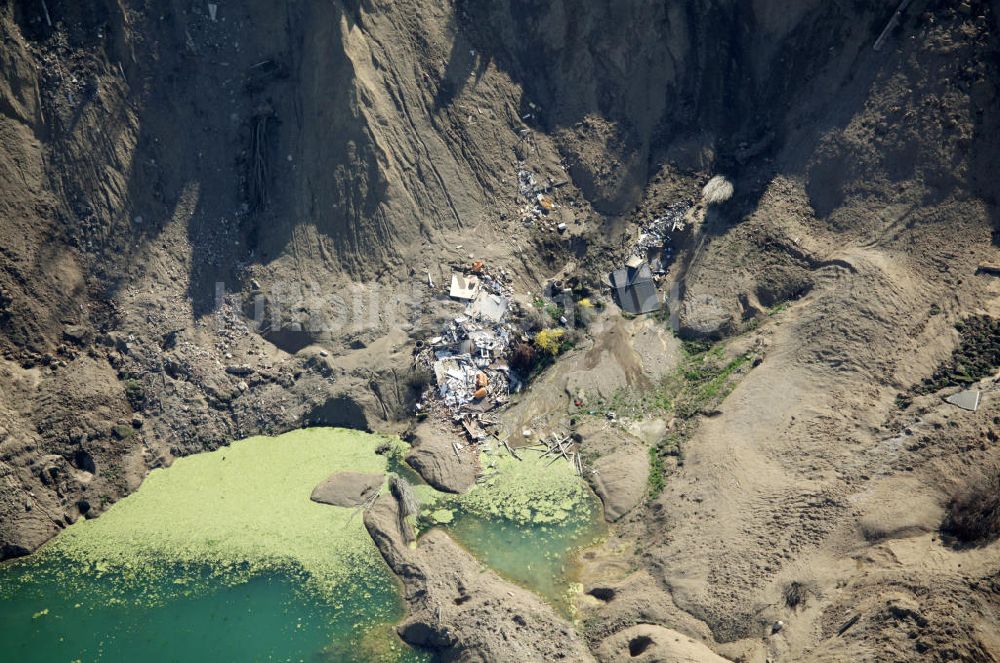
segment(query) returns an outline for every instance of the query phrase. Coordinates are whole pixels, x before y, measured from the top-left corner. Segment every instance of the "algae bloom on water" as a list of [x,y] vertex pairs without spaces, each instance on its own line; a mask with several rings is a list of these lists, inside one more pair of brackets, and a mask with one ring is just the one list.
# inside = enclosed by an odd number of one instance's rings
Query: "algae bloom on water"
[[[0,625],[9,653],[17,652],[18,660],[124,660],[142,653],[143,660],[190,660],[190,655],[215,647],[224,661],[241,651],[254,660],[293,660],[316,655],[342,661],[420,660],[414,652],[405,650],[386,626],[403,615],[396,585],[366,532],[359,511],[310,502],[313,487],[335,471],[385,472],[386,458],[374,452],[385,438],[343,429],[306,429],[273,438],[254,437],[213,452],[179,459],[168,469],[153,471],[136,493],[120,501],[98,519],[82,521],[69,528],[38,555],[0,569]],[[177,640],[165,644],[161,634],[181,627]],[[384,633],[385,647],[371,646],[378,632]]]
[[538,593],[567,616],[572,616],[573,575],[575,554],[581,549],[594,544],[604,533],[603,520],[596,499],[572,465],[564,459],[543,458],[528,450],[521,451],[519,460],[502,449],[484,450],[480,456],[482,479],[464,495],[446,495],[420,485],[422,503],[426,505],[425,526],[442,526],[476,557],[506,577]]
[[502,518],[517,523],[546,524],[588,519],[592,508],[592,497],[571,464],[560,460],[556,462],[526,453],[521,461],[508,453],[498,450],[492,453],[480,454],[484,480],[458,500],[464,509],[482,517]]

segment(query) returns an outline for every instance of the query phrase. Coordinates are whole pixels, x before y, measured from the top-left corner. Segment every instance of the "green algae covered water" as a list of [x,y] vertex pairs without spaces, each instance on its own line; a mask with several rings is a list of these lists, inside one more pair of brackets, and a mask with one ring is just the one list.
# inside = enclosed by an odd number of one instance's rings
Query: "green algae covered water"
[[542,458],[532,450],[520,450],[519,461],[501,448],[481,455],[482,475],[478,484],[466,494],[459,496],[436,494],[423,496],[428,503],[426,525],[440,525],[458,542],[477,558],[504,577],[538,593],[566,617],[573,618],[572,597],[579,589],[574,580],[574,569],[579,551],[596,543],[606,532],[599,503],[567,461]]
[[4,661],[329,661],[333,662],[420,661],[429,659],[403,646],[390,628],[404,614],[395,580],[379,556],[357,511],[310,502],[309,495],[315,485],[336,470],[385,471],[387,458],[374,452],[384,438],[340,429],[308,429],[273,438],[250,438],[211,453],[179,459],[170,469],[153,471],[140,489],[95,520],[81,521],[65,531],[37,555],[0,568],[0,629]]
[[[0,661],[297,661],[341,663],[415,663],[433,660],[401,643],[392,626],[405,615],[397,584],[364,528],[361,512],[310,502],[312,487],[337,470],[410,473],[400,462],[401,453],[375,454],[387,438],[341,429],[304,429],[273,438],[250,438],[213,452],[177,460],[171,468],[152,472],[140,489],[97,519],[76,523],[36,555],[0,567]],[[571,616],[572,564],[576,550],[594,542],[602,531],[596,500],[566,463],[520,462],[501,452],[482,455],[483,480],[463,496],[444,495],[422,485],[417,488],[424,504],[423,527],[441,525],[475,556],[502,575],[539,593],[566,616]]]
[[367,663],[371,661],[428,661],[400,644],[387,623],[402,616],[395,588],[388,578],[363,592],[351,592],[335,604],[299,587],[298,579],[278,573],[256,574],[235,583],[219,582],[213,569],[206,568],[195,581],[196,569],[179,568],[161,573],[138,586],[115,573],[96,575],[82,571],[71,561],[49,556],[44,563],[19,564],[0,570],[0,631],[3,635],[1,660],[14,662],[125,661],[169,662],[174,661],[297,661]]
[[596,519],[599,510],[595,509],[586,514],[586,519],[547,525],[517,523],[505,520],[486,520],[467,513],[456,513],[454,520],[446,526],[446,530],[473,555],[504,577],[538,593],[566,617],[573,617],[572,597],[579,590],[574,580],[574,569],[580,550],[594,544],[604,533],[603,523]]

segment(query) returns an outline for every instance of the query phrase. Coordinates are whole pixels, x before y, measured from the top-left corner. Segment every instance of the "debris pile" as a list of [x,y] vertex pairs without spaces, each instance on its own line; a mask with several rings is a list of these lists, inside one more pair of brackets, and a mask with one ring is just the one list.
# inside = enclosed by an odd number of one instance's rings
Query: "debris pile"
[[461,426],[471,441],[478,442],[488,438],[487,429],[499,424],[486,415],[508,401],[512,381],[508,358],[513,341],[520,336],[520,332],[509,322],[510,296],[505,274],[494,275],[486,269],[481,261],[476,261],[464,272],[453,272],[449,292],[452,298],[466,303],[465,313],[447,323],[440,335],[430,339],[417,352],[415,362],[433,371],[434,388],[427,391],[417,407],[421,413],[449,418],[454,424]]
[[656,257],[652,266],[655,273],[663,273],[672,256],[673,249],[670,245],[672,233],[685,230],[685,216],[690,207],[687,203],[674,203],[667,208],[665,212],[641,227],[639,237],[631,252],[631,256],[646,259],[652,252],[656,251]]
[[[541,452],[540,458],[551,456],[551,460],[546,465],[550,465],[560,458],[565,458],[581,477],[584,473],[583,463],[579,453],[575,451],[576,443],[571,436],[553,433],[546,437],[539,438],[534,444],[522,447],[522,449]],[[531,436],[531,431],[527,430],[522,433],[526,438]]]
[[530,227],[537,224],[550,230],[565,231],[567,225],[549,217],[550,213],[558,208],[553,195],[554,189],[563,186],[567,182],[555,182],[550,178],[546,178],[545,184],[538,183],[536,175],[522,166],[518,169],[518,193],[523,204],[520,210],[520,216],[523,224]]

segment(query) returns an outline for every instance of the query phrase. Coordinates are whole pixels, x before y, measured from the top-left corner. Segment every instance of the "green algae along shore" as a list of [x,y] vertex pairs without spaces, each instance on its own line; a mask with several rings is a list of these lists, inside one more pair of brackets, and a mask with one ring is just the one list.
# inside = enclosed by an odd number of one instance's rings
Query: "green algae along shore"
[[[158,652],[145,660],[177,660],[209,646],[223,653],[237,647],[261,660],[298,660],[316,655],[331,661],[422,661],[426,656],[405,647],[390,629],[404,614],[397,582],[381,558],[365,528],[360,509],[319,504],[308,499],[314,487],[335,472],[385,473],[398,467],[405,445],[401,440],[344,429],[301,429],[276,437],[253,437],[209,453],[178,459],[170,468],[153,470],[136,493],[113,505],[101,518],[77,522],[35,555],[0,569],[0,627],[22,660],[117,660],[115,655],[159,641]],[[465,495],[444,495],[423,484],[416,489],[422,503],[421,528],[441,525],[481,561],[565,609],[568,584],[566,565],[574,550],[595,540],[595,499],[566,462],[547,466],[530,455],[520,462],[501,450],[482,454],[482,481]],[[185,623],[186,640],[156,640],[179,623]],[[238,632],[213,635],[220,626]]]
[[0,568],[0,630],[5,636],[5,648],[20,661],[77,660],[128,660],[140,652],[143,660],[265,660],[392,661],[421,661],[426,657],[404,647],[390,628],[404,613],[396,582],[375,548],[357,511],[315,503],[308,498],[315,485],[335,471],[352,470],[378,473],[386,471],[387,457],[376,453],[376,447],[401,441],[344,429],[302,429],[276,437],[253,437],[209,453],[178,459],[170,468],[153,470],[137,492],[115,504],[98,519],[77,522],[35,555]]

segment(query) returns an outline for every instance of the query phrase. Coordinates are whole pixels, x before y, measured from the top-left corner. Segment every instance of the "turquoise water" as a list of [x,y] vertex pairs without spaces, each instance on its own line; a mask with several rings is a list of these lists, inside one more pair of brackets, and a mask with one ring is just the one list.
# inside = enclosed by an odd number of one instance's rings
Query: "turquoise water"
[[[313,486],[334,470],[395,471],[412,478],[412,471],[396,458],[374,455],[381,438],[339,429],[309,429],[274,438],[251,438],[217,451],[178,460],[170,469],[153,471],[138,492],[119,502],[100,518],[74,524],[37,555],[0,566],[0,662],[36,662],[300,661],[316,663],[429,663],[431,656],[409,649],[395,634],[393,625],[405,616],[398,584],[378,554],[356,511],[312,503],[308,498]],[[603,533],[599,504],[590,492],[564,512],[564,489],[580,485],[547,469],[510,460],[508,468],[521,474],[506,475],[469,504],[450,498],[455,518],[444,528],[473,555],[505,577],[536,592],[569,617],[575,554]],[[559,522],[487,517],[464,506],[508,505],[517,500],[502,490],[515,485],[525,485],[539,514],[563,513]]]
[[576,559],[580,550],[595,543],[605,532],[598,505],[590,503],[588,511],[564,523],[543,525],[527,523],[518,523],[502,519],[486,519],[458,511],[453,522],[443,526],[455,539],[481,561],[506,578],[536,592],[565,615],[570,615]]
[[406,648],[393,633],[391,624],[404,615],[395,584],[387,577],[361,591],[348,591],[337,596],[338,605],[303,587],[301,577],[271,573],[233,579],[222,578],[211,569],[174,569],[134,579],[81,566],[72,560],[46,554],[0,567],[0,660],[23,663],[73,661],[142,661],[146,663],[208,661],[286,661],[364,663],[379,661],[414,663],[431,659]]

